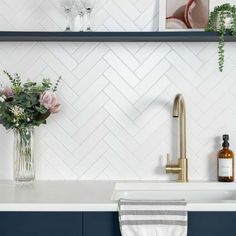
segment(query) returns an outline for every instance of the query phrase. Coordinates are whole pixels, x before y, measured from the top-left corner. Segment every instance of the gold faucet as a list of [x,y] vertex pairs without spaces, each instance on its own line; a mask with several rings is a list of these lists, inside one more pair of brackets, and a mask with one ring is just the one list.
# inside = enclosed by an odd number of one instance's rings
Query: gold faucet
[[169,154],[167,154],[167,158],[166,173],[178,174],[178,178],[177,181],[182,182],[188,182],[188,161],[186,157],[186,120],[185,105],[183,96],[181,94],[177,94],[174,100],[172,117],[177,118],[179,117],[179,142],[180,148],[179,146],[180,156],[177,163],[178,164],[171,164],[170,161]]

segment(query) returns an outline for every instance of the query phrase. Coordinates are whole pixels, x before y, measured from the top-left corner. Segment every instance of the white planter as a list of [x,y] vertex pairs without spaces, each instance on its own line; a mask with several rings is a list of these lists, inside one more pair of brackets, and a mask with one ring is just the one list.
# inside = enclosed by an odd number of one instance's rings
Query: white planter
[[[233,19],[230,13],[226,12],[224,14],[226,15],[225,22],[225,28],[227,29],[231,29],[232,24],[233,20]],[[220,26],[220,15],[218,15],[217,21],[216,25],[217,23],[217,30],[219,30]]]

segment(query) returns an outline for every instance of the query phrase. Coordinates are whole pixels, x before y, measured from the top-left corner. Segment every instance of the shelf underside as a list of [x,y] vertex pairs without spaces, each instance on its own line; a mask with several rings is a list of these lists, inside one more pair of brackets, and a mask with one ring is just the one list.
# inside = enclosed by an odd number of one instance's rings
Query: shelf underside
[[[47,32],[25,31],[0,31],[0,41],[4,42],[17,41],[43,41],[48,42],[53,41],[82,42],[219,42],[219,34],[215,32],[152,32]],[[231,36],[228,32],[225,36],[225,42],[236,42],[236,39]]]

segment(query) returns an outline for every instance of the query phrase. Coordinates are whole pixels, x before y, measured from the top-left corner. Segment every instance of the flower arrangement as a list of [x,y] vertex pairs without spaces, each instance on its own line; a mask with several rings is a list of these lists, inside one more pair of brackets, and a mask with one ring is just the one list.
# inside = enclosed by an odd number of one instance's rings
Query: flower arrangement
[[35,161],[33,153],[33,128],[42,124],[46,124],[46,120],[52,113],[56,113],[60,110],[60,105],[57,100],[56,94],[57,88],[61,78],[60,76],[54,85],[53,85],[49,79],[43,79],[41,83],[36,83],[29,80],[23,84],[20,77],[18,74],[11,75],[6,71],[3,72],[8,78],[11,83],[11,87],[2,87],[0,90],[0,123],[7,129],[14,129],[14,179],[18,182],[27,182],[35,180]]
[[7,129],[23,129],[36,126],[40,126],[42,124],[46,124],[46,120],[50,115],[52,113],[56,113],[60,110],[60,105],[57,100],[56,94],[57,88],[60,81],[62,77],[59,77],[54,86],[49,79],[43,79],[40,84],[28,80],[26,83],[22,83],[20,76],[17,74],[12,75],[5,71],[3,72],[7,76],[11,83],[11,87],[5,87],[1,88],[0,93],[0,123]]
[[218,57],[219,71],[223,72],[224,64],[224,38],[227,30],[231,33],[232,33],[233,37],[236,38],[236,5],[224,4],[214,8],[214,9],[210,14],[208,26],[205,31],[213,32],[218,31],[219,33]]

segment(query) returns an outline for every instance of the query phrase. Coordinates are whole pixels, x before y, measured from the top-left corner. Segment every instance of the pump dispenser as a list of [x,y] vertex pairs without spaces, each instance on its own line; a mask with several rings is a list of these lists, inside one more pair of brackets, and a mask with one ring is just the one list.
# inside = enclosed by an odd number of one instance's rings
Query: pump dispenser
[[221,182],[230,182],[234,181],[234,154],[229,148],[229,135],[223,135],[223,141],[222,145],[223,149],[218,152],[217,164],[218,176],[218,181]]

